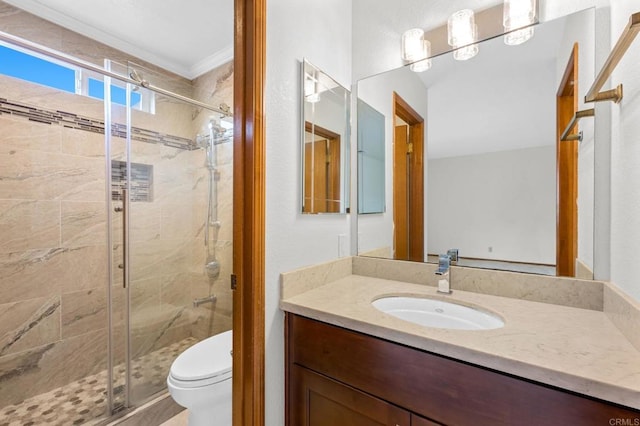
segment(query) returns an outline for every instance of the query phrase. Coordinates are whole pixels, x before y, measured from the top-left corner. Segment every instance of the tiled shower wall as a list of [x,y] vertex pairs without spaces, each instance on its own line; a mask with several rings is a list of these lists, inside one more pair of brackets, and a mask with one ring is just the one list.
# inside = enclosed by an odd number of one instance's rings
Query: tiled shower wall
[[[0,402],[14,403],[106,368],[107,269],[104,134],[30,121],[26,118],[3,114],[0,118],[0,348]],[[231,295],[228,278],[231,272],[232,206],[232,143],[218,145],[219,172],[218,191],[218,209],[221,226],[218,237],[217,255],[222,267],[220,279],[212,284],[205,273],[204,223],[206,216],[208,181],[204,150],[189,150],[133,140],[132,162],[153,165],[153,202],[132,202],[131,240],[132,348],[135,357],[190,336],[200,339],[231,328]],[[58,110],[103,120],[102,101],[66,93],[6,77],[0,77],[0,98],[19,101],[41,109]],[[205,131],[211,113],[159,97],[156,116],[134,111],[133,126],[193,140]],[[226,64],[190,83],[192,93],[185,93],[186,84],[166,84],[181,87],[184,94],[214,105],[224,102],[231,105],[232,65]],[[122,245],[113,246],[116,362],[122,362],[124,335],[120,261]],[[192,308],[193,298],[208,296],[212,292],[219,296],[216,304]],[[124,160],[124,140],[113,137],[113,159]],[[113,212],[113,236],[117,244],[121,234],[121,213]],[[28,22],[36,18],[18,11],[9,16],[23,18],[10,22]],[[0,2],[0,28],[6,23],[8,6]],[[114,107],[114,120],[122,122],[122,107]],[[149,389],[132,390],[143,398]],[[34,35],[44,37],[34,28],[28,27]],[[40,28],[51,31],[52,25],[48,23]],[[85,47],[91,43],[83,39],[81,44]]]

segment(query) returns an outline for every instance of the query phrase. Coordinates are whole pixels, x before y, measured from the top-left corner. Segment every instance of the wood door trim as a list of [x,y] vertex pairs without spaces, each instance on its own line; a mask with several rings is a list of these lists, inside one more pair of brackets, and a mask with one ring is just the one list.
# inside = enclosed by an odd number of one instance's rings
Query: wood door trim
[[[395,130],[395,116],[399,117],[409,125],[409,137],[408,142],[412,144],[414,148],[413,165],[417,176],[412,180],[411,193],[407,196],[406,211],[399,212],[395,205],[398,177],[396,173],[396,167],[394,167],[394,209],[393,218],[395,225],[403,217],[409,217],[410,234],[417,237],[410,239],[409,249],[405,260],[425,261],[424,254],[424,118],[414,109],[397,93],[393,91],[393,104],[392,111]],[[402,239],[394,233],[394,248],[397,248]],[[394,165],[397,160],[397,153],[395,140],[396,136],[394,129]]]
[[307,132],[316,134],[324,138],[329,139],[340,139],[340,134],[334,132],[326,128],[313,124],[309,121],[305,121],[305,131]]
[[[557,198],[556,243],[556,275],[575,277],[575,265],[578,254],[577,244],[578,234],[577,200],[578,192],[577,164],[578,160],[578,141],[560,141],[561,135],[575,113],[578,109],[578,44],[575,43],[566,66],[561,83],[558,88],[556,99],[557,122],[556,157]],[[571,132],[577,133],[577,124]]]
[[265,422],[264,413],[264,382],[265,322],[264,304],[265,260],[265,160],[264,91],[266,47],[266,0],[234,0],[234,125],[233,254],[233,272],[236,282],[233,299],[233,426],[263,426]]
[[417,111],[414,110],[398,93],[394,91],[393,94],[393,115],[399,117],[410,125],[416,124],[425,122],[424,120]]

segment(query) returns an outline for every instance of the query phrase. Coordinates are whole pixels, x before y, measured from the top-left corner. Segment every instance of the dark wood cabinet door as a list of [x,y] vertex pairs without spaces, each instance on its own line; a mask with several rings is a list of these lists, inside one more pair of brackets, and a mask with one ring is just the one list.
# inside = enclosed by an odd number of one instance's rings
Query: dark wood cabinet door
[[290,413],[291,425],[302,426],[411,426],[410,412],[336,381],[294,364],[291,373],[291,397],[289,409]]

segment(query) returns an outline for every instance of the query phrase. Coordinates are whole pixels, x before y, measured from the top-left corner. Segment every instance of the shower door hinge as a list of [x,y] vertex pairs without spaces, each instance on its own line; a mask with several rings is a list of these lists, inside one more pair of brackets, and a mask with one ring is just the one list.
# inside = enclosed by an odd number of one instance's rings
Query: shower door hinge
[[231,274],[230,281],[231,290],[236,290],[237,286],[237,278],[235,274]]

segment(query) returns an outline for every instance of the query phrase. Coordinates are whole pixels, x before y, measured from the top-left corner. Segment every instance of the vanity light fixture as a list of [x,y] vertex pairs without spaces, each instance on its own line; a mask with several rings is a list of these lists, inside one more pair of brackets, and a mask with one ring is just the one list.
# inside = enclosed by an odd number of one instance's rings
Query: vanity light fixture
[[404,32],[402,39],[402,49],[401,56],[404,61],[411,62],[410,69],[415,72],[422,72],[428,70],[431,66],[431,60],[427,58],[430,56],[431,48],[430,42],[424,38],[424,31],[418,28],[414,28]]
[[503,23],[505,32],[504,41],[506,45],[518,45],[523,43],[530,39],[534,34],[534,29],[531,25],[535,23],[536,19],[536,0],[505,0],[503,11]]
[[454,49],[453,54],[454,59],[462,61],[467,60],[477,55],[479,49],[476,43],[477,39],[477,27],[475,23],[475,19],[474,12],[469,9],[464,9],[454,13],[449,17],[447,26],[448,34],[448,44]]

